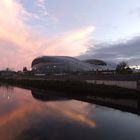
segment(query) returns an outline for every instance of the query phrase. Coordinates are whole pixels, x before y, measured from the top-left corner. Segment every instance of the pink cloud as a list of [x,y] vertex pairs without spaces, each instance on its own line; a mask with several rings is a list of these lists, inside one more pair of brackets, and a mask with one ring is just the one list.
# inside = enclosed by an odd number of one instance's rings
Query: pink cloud
[[[30,67],[31,61],[36,57],[40,55],[64,55],[75,56],[81,53],[86,51],[86,47],[85,46],[86,42],[90,39],[90,34],[94,31],[94,27],[90,26],[80,29],[69,32],[64,33],[59,36],[52,38],[43,35],[31,27],[30,25],[26,24],[26,19],[27,21],[30,17],[31,19],[32,14],[27,12],[19,1],[15,0],[1,0],[0,3],[0,11],[1,9],[0,16],[0,55],[1,59],[0,68],[1,69],[8,67],[18,69],[22,69],[23,66],[27,66]],[[40,1],[41,4],[44,1]]]

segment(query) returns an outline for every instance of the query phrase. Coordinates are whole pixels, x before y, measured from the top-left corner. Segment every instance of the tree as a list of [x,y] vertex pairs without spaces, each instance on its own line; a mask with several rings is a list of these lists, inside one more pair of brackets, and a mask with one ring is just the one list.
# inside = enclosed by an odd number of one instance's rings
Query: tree
[[27,72],[27,70],[28,72],[27,67],[23,67],[23,72]]
[[116,72],[120,74],[128,74],[132,73],[132,70],[130,69],[128,64],[126,63],[128,62],[123,61],[119,63],[116,68]]
[[10,71],[10,67],[9,69],[7,66],[6,71]]

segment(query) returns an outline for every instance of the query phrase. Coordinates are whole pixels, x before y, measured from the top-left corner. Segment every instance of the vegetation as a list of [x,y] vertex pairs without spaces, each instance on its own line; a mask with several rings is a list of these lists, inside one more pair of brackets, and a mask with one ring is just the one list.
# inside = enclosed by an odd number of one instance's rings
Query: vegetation
[[132,73],[132,70],[130,69],[128,64],[126,63],[128,62],[123,61],[121,62],[117,65],[116,72],[120,74],[128,74]]
[[23,72],[27,72],[28,71],[27,67],[23,67]]

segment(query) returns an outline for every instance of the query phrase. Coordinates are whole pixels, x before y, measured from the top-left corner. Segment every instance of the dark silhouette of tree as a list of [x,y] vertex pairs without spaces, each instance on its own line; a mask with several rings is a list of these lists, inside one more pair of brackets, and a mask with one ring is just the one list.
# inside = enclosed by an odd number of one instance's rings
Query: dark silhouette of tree
[[9,69],[7,66],[6,71],[10,71],[10,67]]
[[132,73],[132,71],[129,67],[128,63],[124,61],[123,61],[119,63],[116,68],[116,72],[120,74],[128,74]]
[[23,67],[23,72],[27,72],[27,70],[28,72],[27,67]]

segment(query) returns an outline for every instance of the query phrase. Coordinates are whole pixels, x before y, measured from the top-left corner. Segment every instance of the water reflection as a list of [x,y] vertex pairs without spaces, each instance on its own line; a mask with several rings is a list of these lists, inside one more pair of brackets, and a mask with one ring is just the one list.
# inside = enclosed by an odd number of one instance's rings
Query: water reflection
[[3,98],[5,98],[11,101],[13,100],[14,87],[13,89],[13,87],[6,84],[5,84],[3,87],[1,83],[0,86],[0,94],[2,91],[3,95]]
[[42,90],[32,89],[31,92],[33,97],[38,100],[43,101],[58,101],[56,100],[61,101],[62,99],[62,101],[67,99],[65,98],[52,95],[55,93],[52,93],[51,95],[51,91],[46,91]]
[[[44,101],[44,99],[48,101],[49,99],[49,102],[37,102],[39,101],[33,99],[31,95],[31,91],[14,87],[12,91],[13,91],[13,94],[14,102],[9,102],[6,98],[1,100],[0,103],[0,109],[4,108],[4,112],[0,114],[0,134],[2,134],[0,139],[30,139],[35,137],[39,137],[39,139],[49,138],[53,137],[48,133],[47,134],[48,130],[55,131],[56,135],[61,134],[63,137],[63,133],[67,127],[67,124],[69,127],[67,128],[71,129],[75,126],[76,127],[91,128],[95,127],[95,123],[94,120],[90,119],[87,112],[87,108],[88,104],[70,100],[66,102],[63,98],[60,103],[60,98],[53,97],[51,98],[47,95],[38,98],[39,100],[43,98]],[[1,88],[1,92],[0,96],[2,96],[3,92],[9,94],[7,88],[2,87],[4,88]],[[33,91],[32,94],[35,95],[40,95],[43,93],[38,93],[38,91]],[[7,111],[7,103],[9,108]],[[9,132],[7,136],[7,133],[4,132]],[[37,97],[39,96],[34,96]],[[59,129],[59,134],[58,132]]]
[[[48,108],[52,108],[51,109],[59,111],[59,113],[63,114],[64,116],[69,118],[70,119],[80,122],[84,124],[86,124],[92,127],[95,127],[96,125],[97,124],[93,121],[89,119],[88,118],[85,114],[84,116],[85,109],[83,112],[84,113],[81,113],[82,109],[82,108],[79,107],[79,110],[81,111],[77,111],[77,106],[78,108],[77,104],[74,103],[76,102],[71,100],[70,102],[73,104],[69,105],[69,101],[67,106],[67,103],[65,102],[65,106],[64,107],[62,103],[62,107],[60,103],[60,102],[59,103],[59,107],[57,102],[56,104],[55,102],[55,104],[52,102],[51,102],[46,105],[50,107]],[[68,101],[68,99],[65,98],[52,95],[51,96],[49,95],[48,94],[52,94],[50,93],[47,94],[47,92],[48,91],[39,90],[35,89],[30,91],[32,91],[32,93],[33,97],[38,100],[45,101]],[[76,108],[71,111],[70,110],[71,107],[75,107]]]
[[[115,140],[122,139],[132,140],[133,138],[139,140],[140,132],[139,134],[140,126],[140,120],[139,116],[122,112],[104,107],[98,106],[84,102],[73,100],[66,100],[62,98],[59,98],[55,96],[44,95],[45,93],[41,91],[35,90],[28,90],[16,87],[12,87],[10,91],[6,87],[1,87],[0,90],[0,140],[14,140],[18,139],[23,140],[30,140],[34,139],[43,140],[47,139],[48,140],[53,140],[57,139],[66,140],[66,139],[71,140],[71,139],[76,140],[80,139],[81,140],[90,140],[97,139],[95,140],[111,139]],[[12,102],[8,99],[3,97],[4,94],[8,95],[8,96],[12,94]]]

